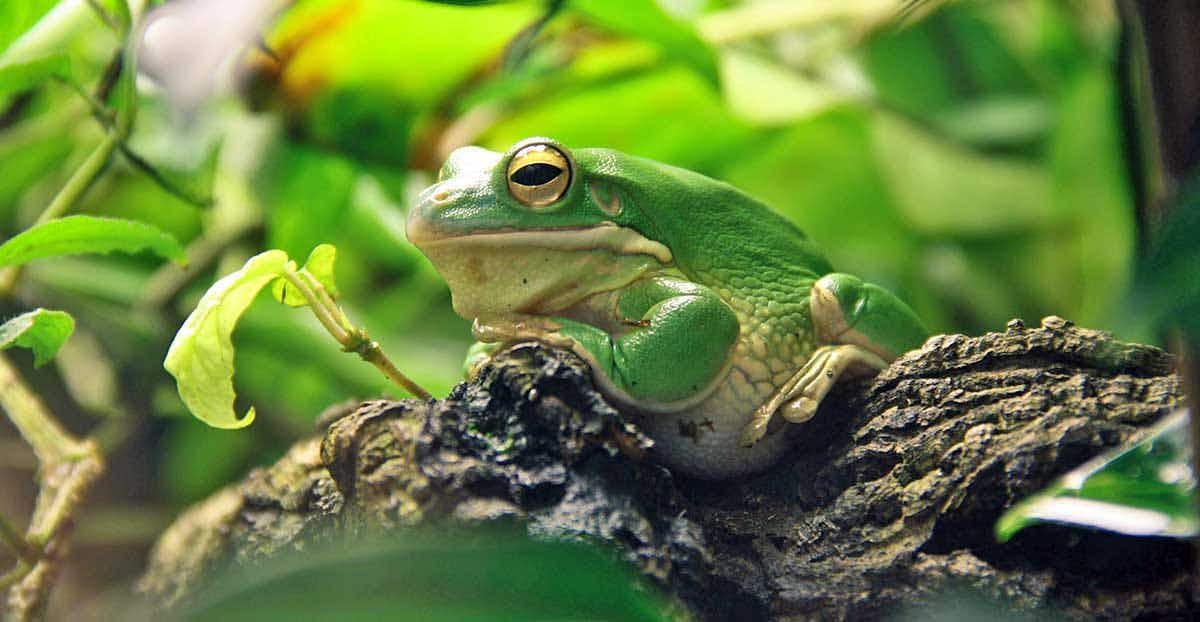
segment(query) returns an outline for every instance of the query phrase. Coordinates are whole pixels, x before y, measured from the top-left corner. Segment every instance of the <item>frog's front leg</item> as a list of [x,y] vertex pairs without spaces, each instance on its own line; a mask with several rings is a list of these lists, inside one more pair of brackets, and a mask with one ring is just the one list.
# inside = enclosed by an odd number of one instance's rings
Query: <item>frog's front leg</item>
[[838,379],[853,375],[872,375],[883,369],[899,354],[918,346],[927,337],[927,330],[909,307],[885,289],[846,274],[835,273],[823,277],[814,284],[810,296],[810,306],[815,335],[819,343],[829,344],[816,349],[802,367],[755,411],[742,436],[742,445],[752,446],[766,434],[772,419],[777,413],[789,422],[802,423],[815,415],[821,401]]
[[542,318],[527,316],[512,322],[495,325],[476,321],[475,336],[482,341],[506,341],[518,337],[535,338],[554,345],[567,345],[590,363],[600,385],[646,410],[674,410],[705,392],[726,366],[740,327],[734,312],[715,292],[699,284],[668,277],[655,277],[638,280],[620,293],[615,310],[623,330],[612,333],[594,325],[564,317]]

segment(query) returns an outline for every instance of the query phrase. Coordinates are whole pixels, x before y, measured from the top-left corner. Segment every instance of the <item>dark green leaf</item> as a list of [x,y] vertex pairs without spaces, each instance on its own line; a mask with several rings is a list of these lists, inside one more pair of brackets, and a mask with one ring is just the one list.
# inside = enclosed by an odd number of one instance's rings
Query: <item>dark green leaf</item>
[[1133,535],[1152,536],[1193,537],[1200,533],[1200,519],[1195,502],[1196,479],[1192,471],[1187,411],[1182,411],[1168,417],[1136,444],[1103,455],[1070,472],[1047,489],[1019,503],[1002,515],[995,527],[997,538],[1003,542],[1028,525],[1049,522],[1102,529]]
[[74,319],[66,312],[41,309],[39,308],[16,317],[0,325],[0,349],[6,349],[16,346],[30,349],[33,353],[35,367],[39,367],[52,359],[74,330]]
[[715,88],[719,88],[720,82],[715,56],[711,48],[700,38],[692,27],[667,15],[655,0],[629,0],[618,2],[607,0],[570,0],[570,5],[602,26],[617,32],[649,41],[660,47],[667,55],[682,61],[700,74]]
[[182,620],[263,621],[312,619],[313,612],[333,612],[340,620],[378,620],[436,622],[455,620],[486,620],[490,622],[553,620],[661,621],[666,619],[664,607],[648,588],[639,586],[634,574],[618,559],[580,544],[536,542],[522,534],[487,531],[432,534],[404,533],[377,540],[314,550],[282,557],[228,575],[198,598],[194,607],[182,616]]
[[184,250],[174,238],[154,227],[141,222],[83,215],[75,215],[49,221],[18,234],[0,246],[0,266],[19,265],[38,259],[65,255],[118,252],[131,253],[149,251],[180,264],[186,264],[186,256]]

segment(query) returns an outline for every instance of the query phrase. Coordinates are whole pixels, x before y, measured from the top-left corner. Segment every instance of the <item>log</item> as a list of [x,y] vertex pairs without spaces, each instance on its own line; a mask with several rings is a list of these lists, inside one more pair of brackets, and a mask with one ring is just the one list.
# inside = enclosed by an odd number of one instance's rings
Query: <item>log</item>
[[1066,619],[1195,618],[1200,603],[1194,549],[1185,541],[1127,536],[1055,526],[1033,526],[1001,546],[991,533],[1000,512],[1103,450],[1121,445],[1183,404],[1169,354],[1049,317],[1034,329],[1012,320],[1005,331],[978,336],[938,335],[872,379],[837,386],[813,420],[797,429],[797,444],[784,460],[760,475],[718,483],[675,475],[648,459],[651,443],[592,387],[587,367],[574,355],[532,343],[514,345],[444,400],[371,401],[324,416],[320,433],[295,445],[277,464],[254,472],[186,512],[160,537],[140,586],[141,592],[163,607],[186,601],[219,567],[249,564],[368,528],[401,529],[442,521],[466,523],[517,522],[535,536],[607,542],[701,620],[878,619],[917,607],[930,607],[963,590],[1011,610],[1052,613]]

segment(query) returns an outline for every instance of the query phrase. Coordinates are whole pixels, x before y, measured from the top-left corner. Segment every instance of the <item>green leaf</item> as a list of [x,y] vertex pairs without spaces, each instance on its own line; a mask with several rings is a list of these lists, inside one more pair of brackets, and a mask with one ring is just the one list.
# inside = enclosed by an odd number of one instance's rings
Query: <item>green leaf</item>
[[528,620],[644,622],[667,621],[665,606],[652,589],[640,585],[637,576],[617,557],[578,543],[534,541],[522,533],[460,530],[448,533],[407,533],[350,544],[340,542],[273,559],[229,573],[199,595],[180,619],[193,621],[220,620],[224,622],[310,619],[314,611],[336,612],[339,619],[438,622],[456,620],[521,621]]
[[234,409],[235,394],[232,381],[234,370],[234,353],[231,336],[237,322],[262,288],[281,275],[289,261],[285,252],[270,250],[253,257],[239,270],[217,281],[205,294],[179,330],[168,351],[163,367],[176,378],[180,396],[195,416],[211,426],[226,429],[242,428],[252,423],[255,415],[253,407],[239,420]]
[[16,346],[30,349],[33,353],[35,367],[40,367],[52,359],[74,330],[74,320],[68,313],[39,308],[16,317],[0,325],[0,349],[6,349]]
[[63,56],[50,56],[27,62],[0,66],[0,98],[9,95],[34,87],[51,76],[68,77],[69,64],[67,58]]
[[[310,274],[322,285],[331,298],[337,299],[339,294],[334,275],[334,266],[336,258],[336,247],[330,244],[321,244],[314,248],[301,270]],[[271,292],[276,301],[294,307],[308,306],[308,302],[285,278],[278,278],[272,284]]]
[[78,254],[119,252],[130,253],[149,251],[182,265],[186,263],[186,255],[183,249],[173,237],[150,225],[136,221],[81,215],[75,215],[49,221],[18,234],[0,246],[0,266],[19,265],[35,260],[49,257]]
[[[98,23],[87,2],[66,0],[60,0],[51,8],[39,0],[29,3],[22,1],[0,3],[0,24],[9,18],[8,13],[15,11],[18,22],[26,27],[18,32],[10,32],[7,24],[0,27],[0,45],[7,45],[0,54],[0,68],[24,64],[59,55],[84,30]],[[3,41],[4,37],[16,35],[12,41]],[[35,24],[31,19],[34,15],[38,16]],[[24,4],[34,5],[22,10]]]
[[995,527],[996,538],[1003,543],[1027,525],[1048,522],[1101,529],[1132,535],[1189,538],[1200,534],[1200,519],[1195,502],[1196,478],[1192,471],[1188,412],[1182,411],[1166,418],[1137,443],[1105,454],[1068,473],[1045,490],[1017,504],[1000,517]]
[[701,75],[715,88],[721,87],[716,58],[711,48],[700,38],[692,27],[667,15],[655,0],[630,0],[619,2],[608,0],[571,0],[570,5],[602,26],[617,32],[649,41],[660,47],[666,54],[681,60]]

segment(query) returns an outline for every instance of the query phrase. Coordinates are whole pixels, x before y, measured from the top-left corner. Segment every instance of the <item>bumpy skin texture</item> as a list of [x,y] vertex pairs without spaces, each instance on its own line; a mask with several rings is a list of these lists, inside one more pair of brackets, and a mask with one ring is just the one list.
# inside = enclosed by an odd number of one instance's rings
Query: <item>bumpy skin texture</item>
[[[579,149],[572,153],[553,141],[539,138],[520,142],[503,155],[471,146],[457,150],[408,217],[408,235],[449,282],[457,312],[476,322],[476,336],[483,341],[503,342],[532,338],[570,347],[589,361],[601,390],[624,410],[643,416],[643,426],[656,442],[655,456],[675,469],[706,478],[726,478],[763,469],[787,448],[792,434],[777,430],[779,420],[804,421],[829,388],[811,389],[814,378],[836,379],[846,368],[877,370],[899,353],[919,345],[926,331],[909,308],[884,290],[846,275],[834,275],[829,263],[801,231],[766,206],[729,185],[700,174],[606,149]],[[530,146],[546,145],[562,156],[560,172],[570,180],[550,205],[530,206],[513,194],[512,176]],[[838,368],[806,364],[815,350],[824,345],[841,346]],[[805,409],[787,409],[791,403],[807,403]],[[756,420],[757,434],[745,435]]]

